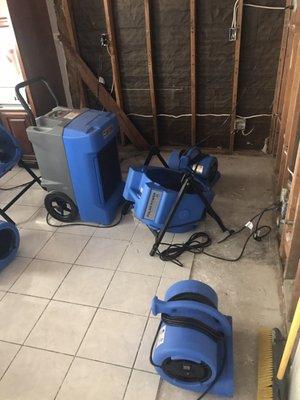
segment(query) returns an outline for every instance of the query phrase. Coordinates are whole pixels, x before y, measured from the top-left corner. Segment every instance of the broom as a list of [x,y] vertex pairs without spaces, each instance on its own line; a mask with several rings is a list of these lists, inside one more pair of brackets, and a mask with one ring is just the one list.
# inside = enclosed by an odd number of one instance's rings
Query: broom
[[285,340],[278,329],[276,328],[272,330],[268,329],[261,330],[259,334],[259,346],[258,369],[258,377],[257,400],[285,400],[287,397],[287,379],[284,379],[289,360],[296,340],[300,325],[300,300],[299,298],[293,319],[287,340]]

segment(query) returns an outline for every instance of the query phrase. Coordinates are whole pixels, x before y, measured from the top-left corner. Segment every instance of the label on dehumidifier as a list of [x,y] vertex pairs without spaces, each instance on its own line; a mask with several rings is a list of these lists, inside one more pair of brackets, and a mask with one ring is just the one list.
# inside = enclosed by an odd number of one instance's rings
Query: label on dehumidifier
[[152,220],[155,218],[158,206],[159,205],[162,194],[162,192],[158,190],[151,190],[150,197],[149,195],[149,200],[147,206],[144,216],[144,218]]
[[73,119],[77,117],[77,116],[81,114],[81,111],[80,110],[76,110],[74,109],[73,111],[69,112],[63,116],[63,118],[72,120]]
[[166,330],[166,325],[164,325],[160,330],[156,341],[155,348],[157,348],[159,346],[164,343]]

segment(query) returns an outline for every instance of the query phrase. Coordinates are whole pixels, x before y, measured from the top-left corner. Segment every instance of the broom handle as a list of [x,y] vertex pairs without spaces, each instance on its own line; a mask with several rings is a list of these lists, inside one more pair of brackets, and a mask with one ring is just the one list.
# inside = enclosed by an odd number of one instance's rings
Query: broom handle
[[287,340],[281,360],[277,375],[277,380],[282,380],[284,377],[291,353],[293,349],[297,336],[300,325],[300,299],[298,299],[298,301],[296,309],[290,329]]

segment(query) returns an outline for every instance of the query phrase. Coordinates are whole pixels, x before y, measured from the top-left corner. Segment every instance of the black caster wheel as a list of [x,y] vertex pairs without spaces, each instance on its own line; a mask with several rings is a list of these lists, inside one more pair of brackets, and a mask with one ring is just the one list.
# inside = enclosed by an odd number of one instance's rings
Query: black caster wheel
[[45,207],[49,214],[54,218],[62,222],[71,222],[76,220],[79,214],[78,209],[76,205],[71,198],[70,198],[65,194],[61,192],[52,192],[47,194],[44,201]]

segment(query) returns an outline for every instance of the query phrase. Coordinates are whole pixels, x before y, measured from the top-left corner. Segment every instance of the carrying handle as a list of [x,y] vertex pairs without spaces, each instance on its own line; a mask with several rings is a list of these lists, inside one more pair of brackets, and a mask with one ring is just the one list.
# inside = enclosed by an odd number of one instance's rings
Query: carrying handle
[[159,300],[156,295],[152,300],[151,309],[154,316],[160,313],[169,315],[174,317],[179,316],[185,315],[191,311],[193,311],[196,313],[204,313],[212,317],[218,321],[223,328],[223,332],[227,335],[231,335],[231,326],[227,318],[217,310],[212,307],[202,303],[197,303],[193,301],[184,300],[176,301],[165,301]]
[[28,104],[20,92],[20,89],[24,87],[30,86],[36,83],[42,83],[45,85],[49,92],[51,96],[54,100],[57,107],[59,104],[57,98],[54,93],[52,89],[47,81],[44,77],[40,76],[40,77],[33,78],[28,80],[26,80],[16,85],[15,88],[16,95],[26,112],[29,118],[30,122],[31,125],[36,126],[36,123],[34,115],[31,110]]

